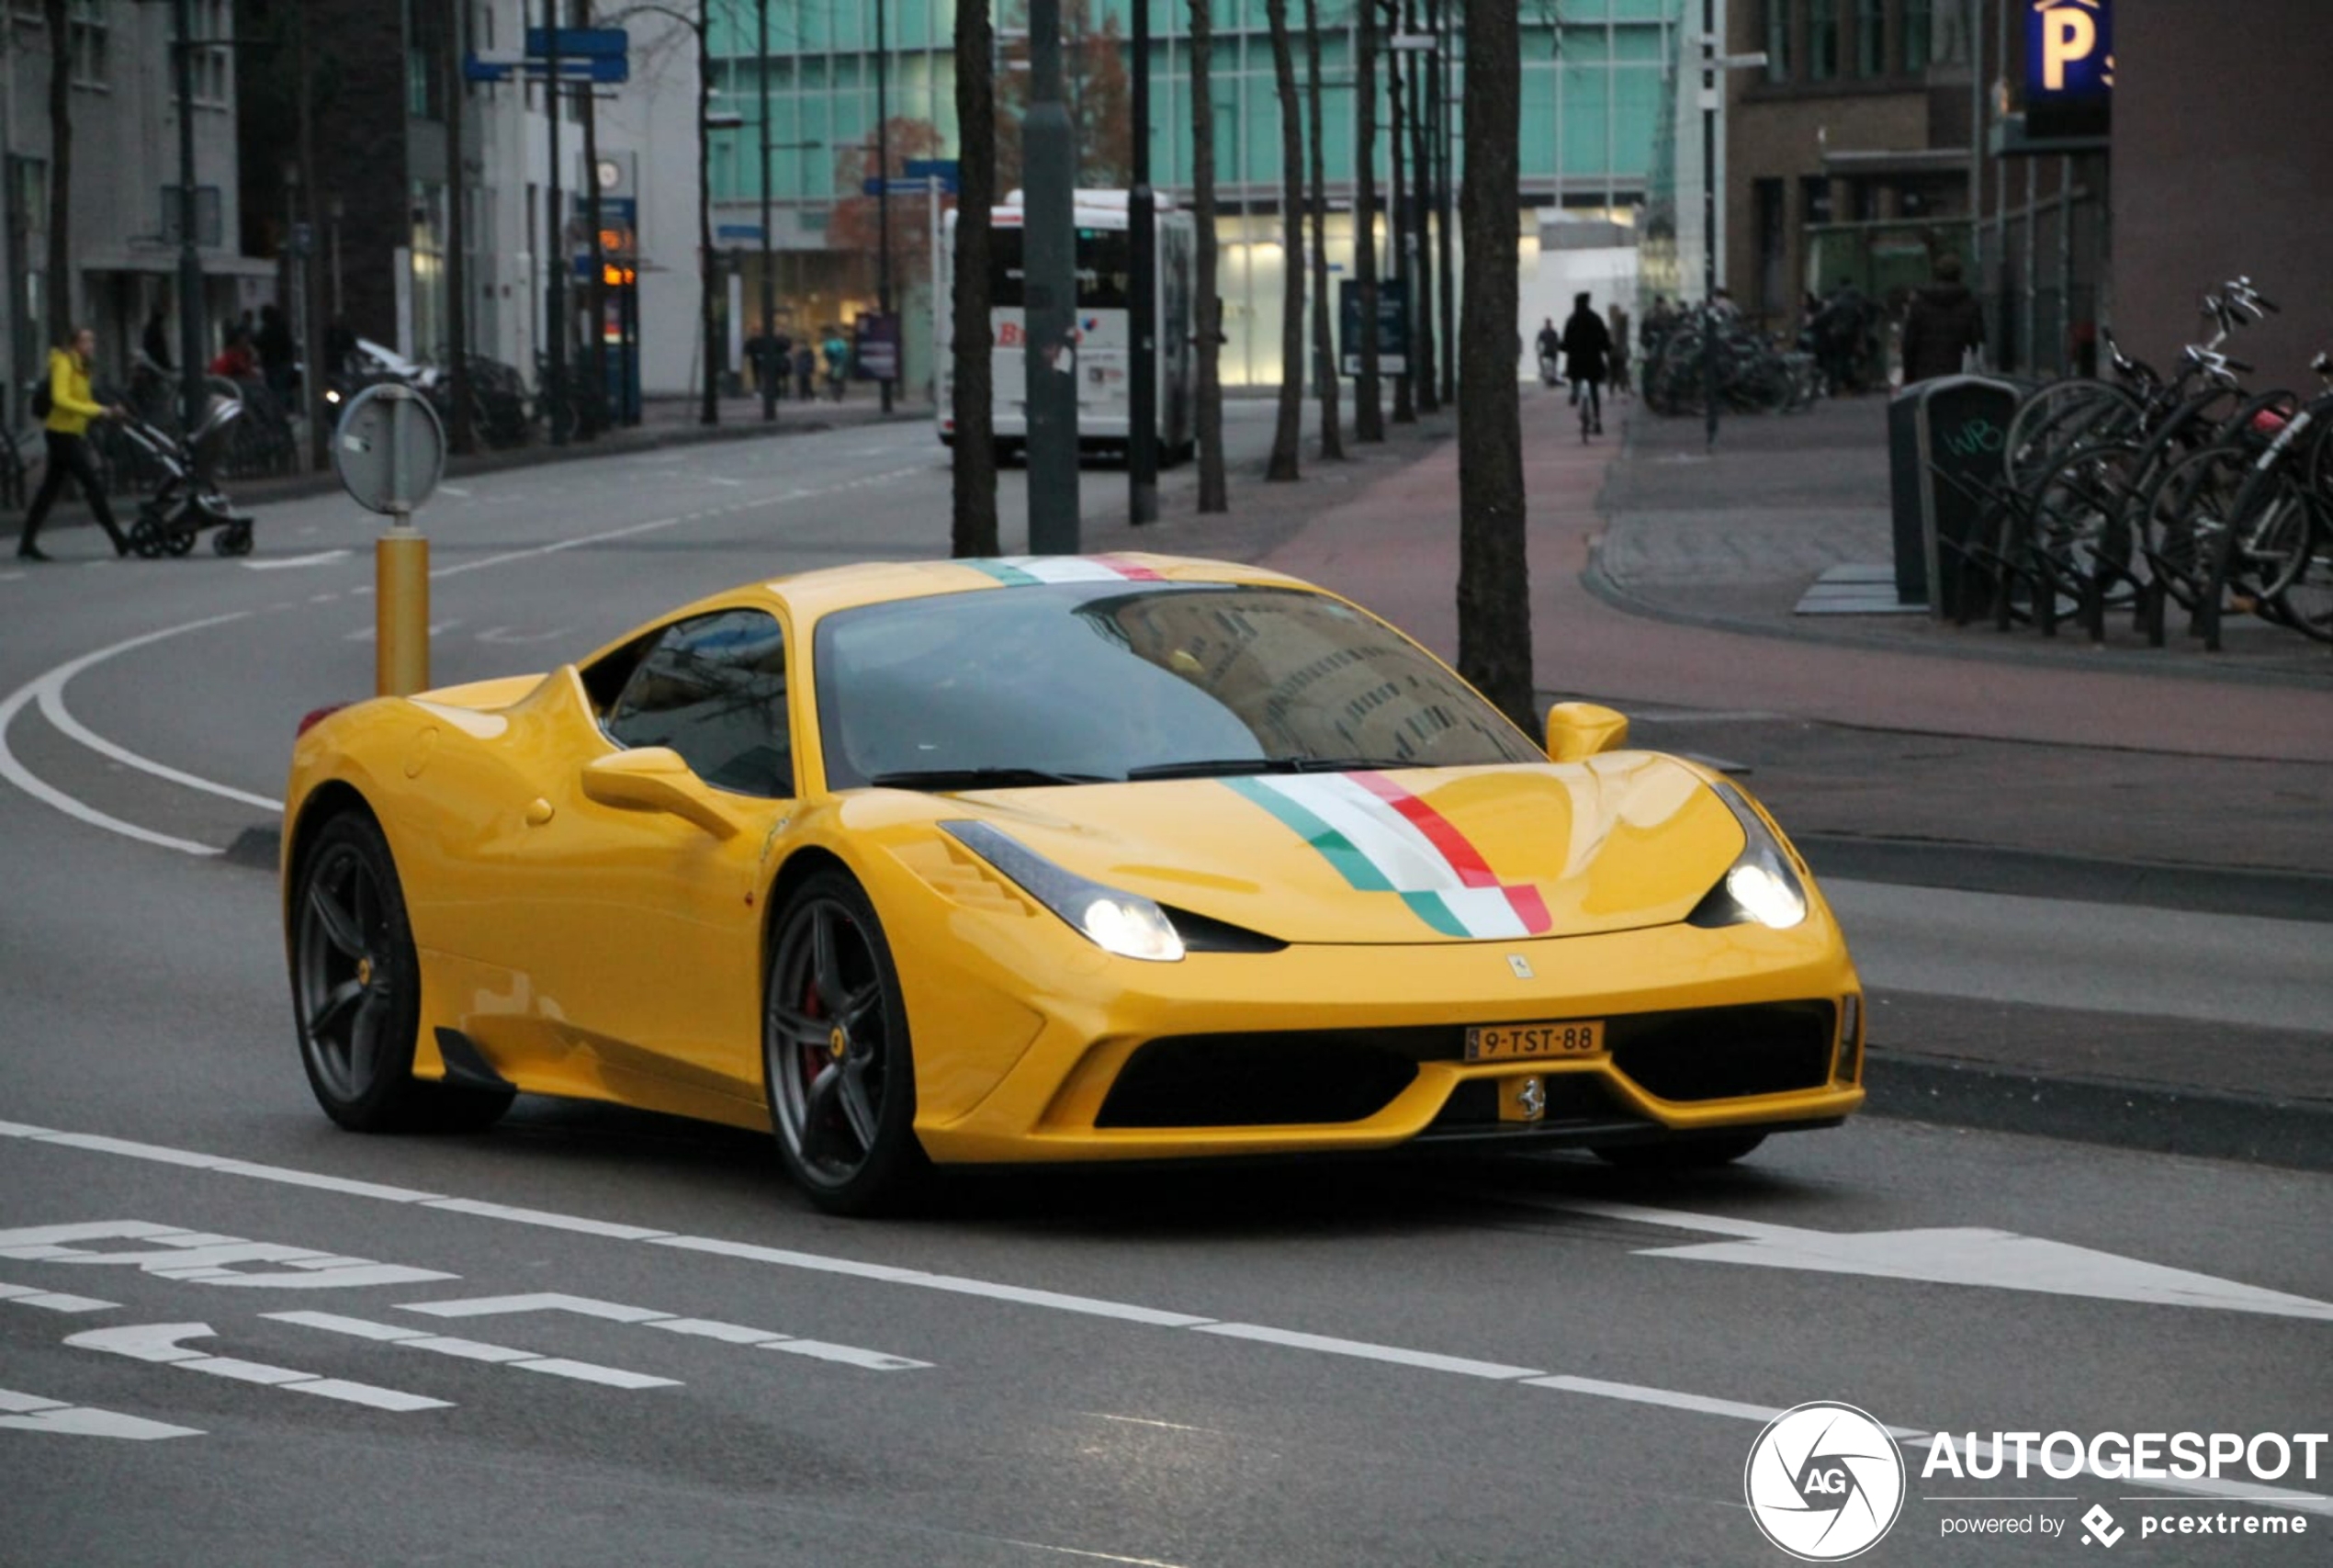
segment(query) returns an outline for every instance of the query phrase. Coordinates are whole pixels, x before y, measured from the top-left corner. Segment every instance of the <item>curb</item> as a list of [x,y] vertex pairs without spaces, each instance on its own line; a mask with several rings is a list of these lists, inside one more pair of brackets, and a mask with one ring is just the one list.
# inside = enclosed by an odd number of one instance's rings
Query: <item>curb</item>
[[2105,859],[1950,840],[1869,838],[1814,833],[1791,835],[1820,880],[1843,879],[1992,894],[2314,922],[2333,922],[2333,874]]
[[2079,1077],[2049,1077],[1898,1056],[1874,1044],[1865,1074],[1866,1113],[1894,1119],[2041,1136],[2158,1153],[2333,1172],[2333,1103],[2266,1100]]

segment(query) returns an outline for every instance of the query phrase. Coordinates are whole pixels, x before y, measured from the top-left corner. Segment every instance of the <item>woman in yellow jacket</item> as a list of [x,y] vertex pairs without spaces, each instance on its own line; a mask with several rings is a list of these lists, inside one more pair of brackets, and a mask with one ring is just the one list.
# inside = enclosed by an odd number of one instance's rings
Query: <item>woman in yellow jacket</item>
[[128,554],[130,544],[117,526],[85,435],[93,419],[119,417],[121,410],[96,402],[91,388],[90,367],[96,342],[93,329],[78,328],[69,347],[52,348],[49,359],[51,409],[44,422],[48,458],[43,481],[26,516],[17,552],[21,559],[50,560],[35,539],[68,476],[76,479],[94,515],[107,532],[118,556]]

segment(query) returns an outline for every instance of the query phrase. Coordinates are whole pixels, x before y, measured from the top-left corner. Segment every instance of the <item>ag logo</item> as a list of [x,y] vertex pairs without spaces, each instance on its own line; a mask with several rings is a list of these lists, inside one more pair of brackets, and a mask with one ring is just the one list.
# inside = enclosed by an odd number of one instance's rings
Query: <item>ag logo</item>
[[1744,1472],[1745,1497],[1759,1529],[1775,1546],[1801,1561],[1827,1562],[1855,1557],[1883,1538],[1898,1517],[1905,1492],[1904,1462],[1893,1438],[1869,1415],[1851,1405],[1816,1401],[1795,1407],[1770,1422],[1753,1443]]

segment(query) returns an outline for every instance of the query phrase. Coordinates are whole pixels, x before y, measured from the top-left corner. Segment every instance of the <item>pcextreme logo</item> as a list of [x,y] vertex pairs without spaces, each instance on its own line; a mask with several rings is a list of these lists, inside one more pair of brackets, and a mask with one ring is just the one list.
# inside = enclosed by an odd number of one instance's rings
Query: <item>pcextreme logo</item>
[[1796,1559],[1817,1562],[1839,1562],[1857,1556],[1885,1537],[1899,1517],[1906,1489],[1905,1466],[1893,1437],[1870,1416],[1857,1407],[1833,1402],[1810,1402],[1786,1411],[1764,1427],[1753,1445],[1744,1472],[1744,1494],[1753,1519],[1769,1542]]

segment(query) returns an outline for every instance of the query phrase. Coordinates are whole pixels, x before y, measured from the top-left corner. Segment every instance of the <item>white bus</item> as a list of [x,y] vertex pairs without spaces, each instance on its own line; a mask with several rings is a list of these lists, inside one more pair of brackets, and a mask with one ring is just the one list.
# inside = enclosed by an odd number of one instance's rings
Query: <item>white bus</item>
[[[1128,193],[1123,190],[1078,190],[1075,196],[1076,320],[1077,429],[1081,452],[1124,452],[1131,430],[1131,255],[1128,232]],[[1156,437],[1162,463],[1188,457],[1193,448],[1196,392],[1195,316],[1192,283],[1195,232],[1191,217],[1163,194],[1155,199]],[[1025,453],[1027,432],[1022,191],[1015,190],[992,213],[990,289],[994,433],[1000,458]],[[941,330],[935,348],[942,362],[938,428],[942,442],[952,446],[952,263],[957,213],[947,217],[940,277]]]

